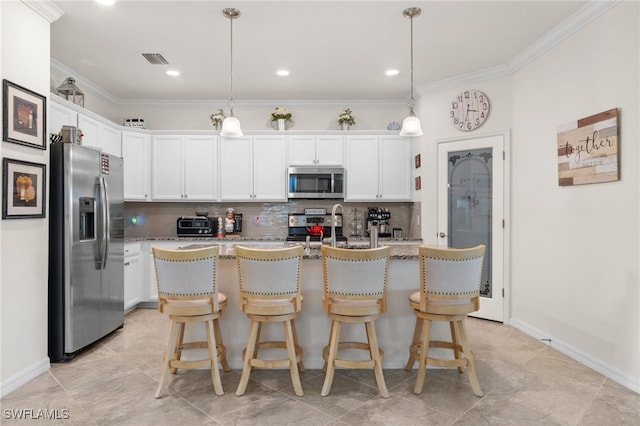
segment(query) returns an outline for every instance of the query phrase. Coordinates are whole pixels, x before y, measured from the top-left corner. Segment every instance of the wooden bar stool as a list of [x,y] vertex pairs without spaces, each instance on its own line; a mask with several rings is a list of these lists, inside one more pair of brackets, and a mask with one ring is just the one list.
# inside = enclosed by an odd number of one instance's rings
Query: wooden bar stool
[[[294,321],[301,309],[303,300],[300,285],[300,272],[303,250],[302,246],[280,249],[264,250],[235,246],[235,253],[237,261],[239,289],[239,302],[241,311],[246,313],[251,322],[247,346],[243,352],[243,370],[236,393],[239,397],[245,393],[252,368],[279,368],[288,367],[296,395],[304,396],[298,372],[303,372],[302,356],[303,352],[298,343]],[[285,341],[259,341],[263,323],[276,323],[282,322]],[[260,349],[286,349],[287,358],[279,359],[262,359],[258,357]]]
[[[158,399],[167,388],[169,372],[175,374],[177,369],[210,368],[214,388],[216,395],[224,395],[217,363],[220,363],[225,371],[230,371],[226,358],[226,349],[223,343],[218,320],[227,303],[227,296],[218,292],[216,277],[218,269],[219,245],[205,248],[192,250],[170,250],[152,247],[158,290],[158,311],[168,314],[171,324],[171,328],[168,346],[163,359],[163,370],[160,383],[154,396]],[[207,341],[183,343],[186,324],[204,323],[206,327]],[[192,349],[208,349],[209,354],[208,358],[197,360],[181,360],[182,352]]]
[[[476,397],[483,395],[475,370],[474,361],[464,321],[468,314],[479,310],[479,292],[485,246],[481,245],[466,249],[457,249],[435,248],[423,246],[419,247],[420,291],[410,295],[410,304],[417,317],[406,370],[411,370],[415,362],[420,363],[414,392],[419,395],[423,389],[427,364],[443,367],[456,367],[461,374],[466,369],[471,386]],[[451,334],[451,342],[430,340],[430,331],[431,321],[444,321],[449,322]],[[455,359],[444,359],[427,356],[429,347],[451,349]]]
[[[385,382],[382,368],[383,352],[379,347],[373,322],[386,310],[386,297],[390,251],[390,246],[373,249],[346,249],[324,246],[321,249],[324,282],[323,307],[328,316],[332,320],[329,344],[323,350],[325,378],[321,394],[326,397],[330,392],[336,367],[347,368],[373,368],[379,391],[383,397],[388,398],[389,394]],[[340,332],[342,323],[361,323],[365,325],[367,342],[340,341]],[[358,349],[368,351],[371,357],[367,360],[338,359],[340,349]]]

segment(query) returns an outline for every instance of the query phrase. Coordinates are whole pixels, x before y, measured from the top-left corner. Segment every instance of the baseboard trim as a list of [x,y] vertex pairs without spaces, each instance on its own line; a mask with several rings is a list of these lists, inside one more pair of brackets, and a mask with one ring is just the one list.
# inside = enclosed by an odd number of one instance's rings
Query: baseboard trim
[[637,393],[640,393],[640,378],[633,377],[618,369],[593,357],[592,356],[573,347],[531,326],[511,317],[509,325],[525,333],[530,336],[543,341],[553,348],[575,360],[600,373],[612,380],[620,384]]
[[41,374],[48,371],[50,368],[50,361],[47,356],[38,362],[24,369],[18,373],[1,382],[0,385],[0,399],[22,386]]

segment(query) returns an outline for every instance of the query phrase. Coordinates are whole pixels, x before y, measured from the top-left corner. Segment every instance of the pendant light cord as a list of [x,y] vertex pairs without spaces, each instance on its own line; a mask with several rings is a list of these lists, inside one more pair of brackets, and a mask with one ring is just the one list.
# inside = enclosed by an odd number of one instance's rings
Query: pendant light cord
[[233,17],[229,17],[230,21],[230,91],[229,100],[230,116],[232,117],[234,116],[233,111],[234,106],[233,95]]
[[413,94],[413,73],[414,63],[413,50],[414,52],[413,43],[413,15],[411,15],[410,20],[410,93],[409,106],[412,113],[415,101]]

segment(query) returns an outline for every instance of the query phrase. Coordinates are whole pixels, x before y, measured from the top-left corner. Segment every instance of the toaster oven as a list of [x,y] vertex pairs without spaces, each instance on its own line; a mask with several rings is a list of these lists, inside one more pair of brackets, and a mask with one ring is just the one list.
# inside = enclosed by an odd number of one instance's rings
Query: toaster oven
[[213,219],[201,216],[194,217],[179,217],[177,220],[177,236],[212,236],[216,232],[217,222],[215,225]]

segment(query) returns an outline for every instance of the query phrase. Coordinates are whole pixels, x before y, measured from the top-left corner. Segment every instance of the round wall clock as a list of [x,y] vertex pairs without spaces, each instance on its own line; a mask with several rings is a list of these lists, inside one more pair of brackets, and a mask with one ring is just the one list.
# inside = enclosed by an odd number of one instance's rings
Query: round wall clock
[[454,98],[451,103],[449,115],[452,123],[458,130],[465,131],[472,131],[482,125],[488,116],[490,108],[490,103],[488,98],[483,92],[476,90],[465,90]]

